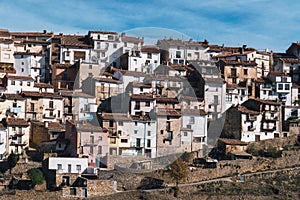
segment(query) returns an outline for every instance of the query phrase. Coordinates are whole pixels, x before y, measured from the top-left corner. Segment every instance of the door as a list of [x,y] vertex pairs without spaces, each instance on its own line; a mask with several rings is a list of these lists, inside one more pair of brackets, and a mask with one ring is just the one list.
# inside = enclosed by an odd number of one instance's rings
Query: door
[[87,189],[86,188],[82,188],[82,197],[87,197]]
[[71,164],[68,164],[68,173],[71,173]]

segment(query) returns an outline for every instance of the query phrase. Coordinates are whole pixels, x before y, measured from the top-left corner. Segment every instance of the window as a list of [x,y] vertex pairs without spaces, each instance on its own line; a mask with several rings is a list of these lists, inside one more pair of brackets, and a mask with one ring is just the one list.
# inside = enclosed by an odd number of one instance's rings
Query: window
[[24,62],[21,62],[21,65],[24,65]]
[[76,169],[79,173],[81,170],[81,165],[76,165]]
[[188,135],[187,132],[184,132],[184,136],[187,136]]
[[3,56],[4,59],[10,59],[10,54],[8,54],[4,53]]
[[30,111],[34,111],[34,106],[35,104],[34,103],[30,103]]
[[181,58],[181,52],[180,51],[176,51],[176,58]]
[[109,122],[109,127],[114,127],[114,122],[115,121],[111,120]]
[[70,195],[74,195],[75,197],[76,193],[76,188],[70,188]]
[[278,90],[283,90],[283,84],[278,84]]
[[135,126],[137,126],[137,122],[135,122]]
[[248,69],[244,69],[243,72],[244,70],[244,75],[248,75]]
[[98,154],[102,155],[102,146],[98,146]]
[[94,144],[94,136],[90,136],[90,144]]
[[117,48],[117,44],[113,44],[113,48]]
[[195,122],[195,118],[194,117],[190,117],[190,121],[189,122],[190,124],[194,124]]
[[15,85],[15,81],[13,80],[11,80],[11,85]]
[[49,101],[49,108],[53,108],[53,101]]
[[32,84],[29,82],[27,82],[27,86],[30,86]]
[[23,84],[22,80],[21,82],[20,80],[19,85],[22,86]]
[[152,59],[152,53],[148,52],[147,54],[147,58],[150,59]]
[[24,72],[24,68],[21,68],[21,72]]
[[61,114],[60,110],[58,110],[58,118],[60,118],[60,114]]
[[114,36],[112,35],[108,35],[108,40],[114,40]]
[[127,47],[127,42],[124,42],[124,47]]
[[290,89],[290,85],[289,84],[285,84],[285,90],[289,90]]
[[159,132],[162,134],[165,132],[162,130]]
[[191,57],[191,53],[188,53],[188,57]]
[[89,65],[89,69],[92,69],[92,65]]
[[100,141],[102,141],[102,136],[99,136],[98,139]]
[[110,144],[116,144],[116,138],[110,138]]
[[150,107],[150,101],[146,101],[145,104],[145,106]]
[[147,147],[151,147],[151,140],[149,139],[147,139]]
[[128,143],[128,139],[121,139],[121,143]]
[[151,131],[148,131],[147,134],[149,136],[151,136]]
[[[94,152],[93,146],[90,146],[90,154],[93,154]],[[115,139],[115,138],[114,137],[114,139]]]
[[102,52],[101,55],[103,57],[105,57],[105,52]]
[[62,170],[62,164],[57,164],[57,170]]
[[139,132],[136,130],[134,130],[134,134],[137,134]]
[[264,89],[263,94],[266,95],[267,91],[266,92]]
[[191,129],[191,125],[187,125],[187,128],[190,129]]

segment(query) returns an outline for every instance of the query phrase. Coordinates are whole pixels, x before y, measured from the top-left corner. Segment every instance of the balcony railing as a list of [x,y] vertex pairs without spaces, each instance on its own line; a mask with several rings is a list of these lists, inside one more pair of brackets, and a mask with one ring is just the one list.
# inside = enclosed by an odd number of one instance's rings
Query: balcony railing
[[143,143],[131,142],[130,144],[130,148],[131,147],[141,148],[145,146],[144,145]]
[[27,142],[26,141],[20,142],[16,141],[12,141],[10,144],[10,146],[26,146],[27,144]]

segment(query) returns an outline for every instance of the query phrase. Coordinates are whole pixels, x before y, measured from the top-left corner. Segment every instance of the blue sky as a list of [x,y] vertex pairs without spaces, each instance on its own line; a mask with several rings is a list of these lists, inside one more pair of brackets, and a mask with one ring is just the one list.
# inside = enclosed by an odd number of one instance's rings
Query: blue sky
[[42,0],[38,1],[34,0],[0,0],[0,28],[6,28],[12,31],[41,31],[45,29],[57,33],[61,32],[72,34],[87,34],[87,30],[99,30],[125,32],[152,38],[158,37],[189,38],[196,40],[202,40],[207,39],[210,43],[219,44],[224,44],[230,46],[240,46],[244,44],[259,49],[263,49],[267,48],[274,51],[285,51],[291,43],[300,40],[300,3],[295,0],[233,0],[229,1],[223,0],[212,0],[208,1],[200,0],[188,0],[182,1],[178,0],[168,1],[164,0],[150,1],[135,0],[131,1],[112,0],[108,1],[96,0]]

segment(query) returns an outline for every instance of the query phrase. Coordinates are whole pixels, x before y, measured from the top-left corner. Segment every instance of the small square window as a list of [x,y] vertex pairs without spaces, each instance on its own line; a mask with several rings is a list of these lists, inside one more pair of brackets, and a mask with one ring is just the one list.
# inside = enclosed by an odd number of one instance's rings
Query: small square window
[[187,132],[184,132],[184,136],[187,136],[188,135]]

